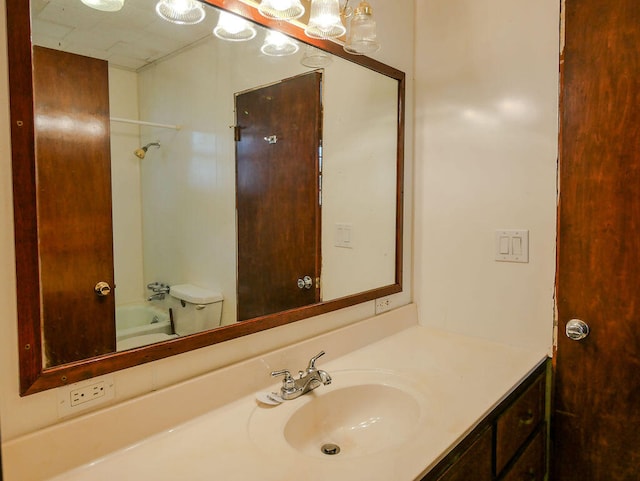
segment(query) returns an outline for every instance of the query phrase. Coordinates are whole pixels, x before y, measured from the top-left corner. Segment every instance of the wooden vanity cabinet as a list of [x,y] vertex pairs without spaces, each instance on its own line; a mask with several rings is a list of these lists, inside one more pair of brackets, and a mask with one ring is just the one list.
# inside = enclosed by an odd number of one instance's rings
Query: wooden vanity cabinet
[[548,361],[540,366],[502,402],[464,439],[420,481],[542,481],[546,478],[547,467],[546,454],[547,450],[546,385]]

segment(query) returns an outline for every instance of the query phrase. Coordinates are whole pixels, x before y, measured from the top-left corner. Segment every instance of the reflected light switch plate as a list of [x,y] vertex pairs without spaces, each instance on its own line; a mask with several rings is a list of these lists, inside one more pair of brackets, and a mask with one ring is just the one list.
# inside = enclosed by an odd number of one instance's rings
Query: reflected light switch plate
[[495,261],[508,262],[529,263],[529,230],[495,230]]
[[353,248],[352,224],[346,223],[336,223],[335,226],[335,246],[338,247],[349,248]]

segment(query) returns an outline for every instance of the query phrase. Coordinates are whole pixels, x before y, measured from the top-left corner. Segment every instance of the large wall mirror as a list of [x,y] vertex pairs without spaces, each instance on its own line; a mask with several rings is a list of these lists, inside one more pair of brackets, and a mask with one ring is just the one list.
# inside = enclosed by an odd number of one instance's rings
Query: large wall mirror
[[[156,14],[156,0],[127,0],[119,12],[103,12],[88,7],[79,0],[7,0],[18,296],[21,395],[29,394],[221,342],[401,291],[404,112],[404,73],[369,58],[345,53],[339,43],[307,38],[299,24],[269,21],[258,13],[252,2],[213,0],[203,3],[204,20],[194,25],[171,24]],[[248,33],[228,39],[221,23],[230,12],[247,20]]]

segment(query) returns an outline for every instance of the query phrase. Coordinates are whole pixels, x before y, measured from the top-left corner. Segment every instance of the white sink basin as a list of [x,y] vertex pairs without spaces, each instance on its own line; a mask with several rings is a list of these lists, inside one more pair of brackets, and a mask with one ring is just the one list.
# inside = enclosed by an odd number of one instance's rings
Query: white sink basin
[[322,386],[299,398],[271,407],[257,406],[253,412],[249,424],[249,433],[252,440],[267,450],[292,450],[305,455],[324,458],[366,456],[397,448],[412,439],[424,418],[424,396],[419,387],[409,379],[393,372],[377,370],[330,371],[333,381],[331,385]]

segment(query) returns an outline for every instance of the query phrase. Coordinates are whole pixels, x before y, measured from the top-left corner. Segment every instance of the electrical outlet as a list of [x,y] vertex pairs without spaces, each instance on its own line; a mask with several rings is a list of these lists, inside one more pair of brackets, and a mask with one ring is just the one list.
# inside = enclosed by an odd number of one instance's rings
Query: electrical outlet
[[384,297],[375,300],[375,314],[379,314],[388,311],[393,308],[392,302],[390,297]]
[[87,386],[72,390],[70,393],[70,406],[73,407],[88,402],[92,402],[106,395],[105,385],[105,381],[100,381],[98,382]]
[[58,389],[58,414],[61,418],[96,406],[114,398],[114,382],[112,376],[104,376],[62,387]]

